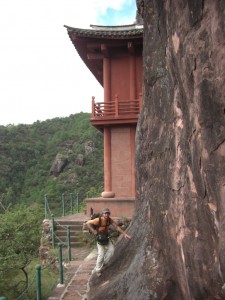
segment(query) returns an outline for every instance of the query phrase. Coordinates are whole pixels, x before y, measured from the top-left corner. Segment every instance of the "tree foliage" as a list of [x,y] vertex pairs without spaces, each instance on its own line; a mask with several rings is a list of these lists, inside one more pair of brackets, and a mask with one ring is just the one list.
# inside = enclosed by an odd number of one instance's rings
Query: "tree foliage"
[[[4,126],[0,126],[0,161],[1,165],[0,172],[0,202],[4,202],[5,207],[22,203],[30,204],[36,202],[43,202],[45,193],[54,199],[58,198],[60,194],[66,192],[75,194],[79,194],[80,200],[84,199],[90,189],[101,190],[103,186],[103,135],[92,126],[90,122],[90,114],[86,113],[80,113],[64,118],[56,118],[42,122],[38,121],[30,125],[21,124],[16,126],[12,125]],[[68,163],[62,172],[56,176],[50,174],[50,169],[57,154],[60,154],[67,158]],[[93,145],[93,150],[90,154],[85,152],[85,145],[89,140]],[[78,154],[82,154],[84,158],[84,166],[77,165],[76,160]]]
[[43,216],[43,210],[38,205],[33,205],[29,207],[16,206],[13,210],[8,210],[4,213],[0,215],[1,219],[0,236],[0,291],[5,295],[11,295],[11,290],[14,295],[19,294],[29,285],[29,278],[27,268],[31,261],[38,256],[38,250],[40,245],[41,227]]
[[[103,189],[103,135],[90,124],[90,113],[80,113],[64,118],[57,118],[42,122],[38,121],[31,125],[16,125],[0,126],[0,216],[1,220],[0,235],[0,288],[1,294],[13,299],[29,286],[29,271],[30,263],[38,254],[41,236],[40,232],[44,214],[44,200],[46,194],[56,207],[61,207],[61,195],[73,195],[75,201],[79,198],[80,203],[87,195],[95,197],[100,194]],[[50,169],[58,153],[69,161],[62,171],[56,175],[50,174]],[[83,156],[83,164],[77,164],[78,154]],[[87,152],[87,144],[91,146]]]

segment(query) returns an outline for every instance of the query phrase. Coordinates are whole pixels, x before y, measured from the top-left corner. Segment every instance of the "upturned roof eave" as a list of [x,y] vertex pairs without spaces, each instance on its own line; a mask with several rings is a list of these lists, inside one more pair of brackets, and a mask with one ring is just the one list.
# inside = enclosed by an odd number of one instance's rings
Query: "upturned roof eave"
[[126,29],[124,28],[128,28],[124,26],[98,26],[92,25],[92,29],[88,29],[76,28],[65,25],[63,26],[67,29],[68,33],[74,33],[78,37],[100,38],[113,39],[117,38],[119,39],[142,38],[143,36],[143,27],[140,27],[136,28],[128,27],[130,29]]
[[[87,67],[92,73],[100,84],[103,86],[103,79],[101,75],[99,75],[93,62],[87,59],[86,51],[86,47],[84,47],[85,41],[94,39],[99,40],[118,40],[128,40],[143,39],[143,27],[139,28],[134,28],[131,30],[125,30],[123,29],[128,27],[122,25],[123,30],[120,30],[121,26],[116,26],[117,30],[109,30],[113,26],[100,26],[92,25],[93,28],[97,28],[101,27],[101,29],[86,29],[76,28],[65,25],[64,26],[67,30],[68,35],[78,54],[81,58]],[[107,30],[101,30],[106,28]]]
[[98,75],[98,72],[96,72],[96,69],[93,63],[89,60],[88,59],[84,48],[82,43],[80,43],[79,38],[77,41],[76,39],[74,40],[70,35],[68,31],[68,33],[69,37],[72,43],[78,54],[88,69],[89,69],[96,79],[100,84],[103,88],[103,80],[102,76]]

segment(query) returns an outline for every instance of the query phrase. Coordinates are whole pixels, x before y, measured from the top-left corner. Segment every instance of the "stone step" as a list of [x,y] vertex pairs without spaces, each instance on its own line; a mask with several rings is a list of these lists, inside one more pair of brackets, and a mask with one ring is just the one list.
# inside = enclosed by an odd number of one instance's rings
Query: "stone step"
[[[83,247],[83,243],[82,243],[78,241],[74,241],[70,243],[71,248],[82,247]],[[64,248],[68,248],[66,247],[68,246],[66,241],[60,240],[62,239],[58,240],[56,237],[55,242],[56,246],[58,243],[62,243]]]
[[[55,232],[56,232],[58,236],[67,236],[67,231],[65,230],[55,230]],[[77,236],[79,232],[83,232],[81,230],[77,231],[79,230],[75,231],[70,231],[70,236],[72,237],[73,236]]]
[[[56,241],[60,241],[65,242],[67,241],[67,236],[60,236],[56,234],[55,239]],[[79,240],[80,240],[78,236],[70,236],[70,242],[79,242]]]
[[78,220],[67,220],[59,219],[61,220],[56,220],[55,229],[55,238],[56,242],[60,242],[65,243],[67,242],[67,227],[69,224],[70,228],[70,243],[71,247],[78,247],[82,245],[82,241],[79,241],[80,232],[81,234],[83,231],[83,223],[85,222]]
[[57,224],[59,224],[63,226],[66,225],[64,226],[69,225],[83,225],[83,221],[77,220],[65,220],[61,219],[59,220],[55,220]]
[[83,227],[83,224],[75,225],[67,225],[55,224],[55,229],[61,231],[67,231],[67,226],[70,226],[70,231],[82,231]]

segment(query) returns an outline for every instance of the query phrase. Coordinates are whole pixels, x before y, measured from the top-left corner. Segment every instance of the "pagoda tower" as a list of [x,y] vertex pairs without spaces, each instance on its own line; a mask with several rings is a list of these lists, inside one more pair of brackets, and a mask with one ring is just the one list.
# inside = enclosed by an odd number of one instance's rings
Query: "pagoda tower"
[[143,25],[131,24],[133,25],[115,26],[101,26],[91,25],[89,29],[83,29],[66,26],[68,34],[80,57],[104,89],[104,98],[101,102],[97,102],[92,96],[92,109],[91,122],[94,127],[103,132],[104,136],[104,190],[100,198],[92,198],[86,199],[87,207],[87,215],[93,209],[95,213],[101,211],[104,207],[108,207],[111,211],[113,217],[126,217],[131,218],[134,212],[135,198],[135,135],[137,122],[142,106],[142,61],[143,39]]

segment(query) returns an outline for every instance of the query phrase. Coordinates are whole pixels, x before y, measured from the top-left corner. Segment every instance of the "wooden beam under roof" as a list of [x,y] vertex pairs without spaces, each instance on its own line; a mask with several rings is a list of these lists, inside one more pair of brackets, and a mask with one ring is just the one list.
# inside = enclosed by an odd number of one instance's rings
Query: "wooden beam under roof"
[[90,60],[103,60],[103,55],[101,53],[97,53],[89,52],[87,54],[87,58]]
[[136,39],[135,40],[129,39],[131,40],[104,40],[106,39],[99,41],[99,43],[93,42],[93,43],[89,41],[87,44],[87,49],[100,49],[101,45],[102,44],[106,44],[109,49],[112,48],[124,46],[126,46],[128,42],[132,42],[134,46],[142,46],[143,42]]
[[128,42],[127,44],[128,50],[131,55],[134,55],[135,53],[135,48],[133,42]]
[[109,55],[109,50],[106,44],[101,44],[101,51],[104,57],[109,57],[110,53]]

